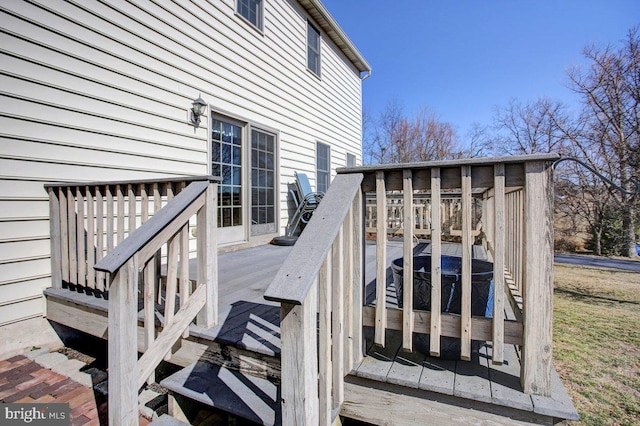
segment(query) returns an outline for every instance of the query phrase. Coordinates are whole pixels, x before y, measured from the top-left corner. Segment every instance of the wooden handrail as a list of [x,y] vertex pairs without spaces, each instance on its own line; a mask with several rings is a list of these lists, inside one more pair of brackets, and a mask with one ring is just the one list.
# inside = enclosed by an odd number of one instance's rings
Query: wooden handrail
[[[207,190],[209,183],[208,179],[205,181],[195,181],[190,184],[182,191],[166,206],[141,226],[131,233],[129,237],[117,246],[106,256],[95,264],[94,268],[98,271],[113,273],[125,264],[135,253],[139,251],[167,227],[177,218],[191,207],[196,210],[202,205],[200,204],[197,208],[193,208],[193,203]],[[156,247],[152,252],[158,251]],[[188,215],[190,217],[195,211]]]
[[560,155],[553,153],[536,154],[512,156],[492,157],[478,157],[462,159],[429,161],[423,162],[388,164],[340,168],[336,170],[338,174],[358,173],[358,174],[381,171],[394,171],[410,170],[415,171],[436,168],[458,167],[467,165],[472,166],[492,166],[500,163],[505,165],[538,161],[545,162],[552,162],[561,158]]
[[295,247],[289,255],[265,292],[264,296],[265,300],[301,305],[304,301],[317,276],[321,266],[329,251],[351,206],[351,202],[360,189],[362,175],[354,174],[336,177],[313,215],[313,220],[308,224],[296,243]]
[[208,175],[204,175],[200,176],[168,177],[159,178],[141,179],[114,181],[92,181],[84,182],[86,181],[70,182],[51,182],[44,184],[44,188],[54,188],[79,187],[77,186],[85,187],[87,186],[92,187],[103,186],[130,185],[162,183],[174,183],[200,181],[208,180],[211,181],[221,181],[220,177]]
[[362,175],[353,174],[336,177],[298,241],[265,293],[265,299],[281,303],[281,376],[282,424],[311,425],[331,425],[338,414],[344,399],[344,377],[362,357],[362,196],[361,189]]
[[[113,273],[122,267],[135,253],[139,251],[151,241],[185,211],[204,193],[209,185],[209,180],[205,181],[196,181],[190,184],[166,206],[132,233],[128,238],[114,248],[110,253],[95,264],[94,268],[98,271]],[[157,251],[158,247],[151,251],[153,252]],[[193,215],[195,211],[188,215]]]

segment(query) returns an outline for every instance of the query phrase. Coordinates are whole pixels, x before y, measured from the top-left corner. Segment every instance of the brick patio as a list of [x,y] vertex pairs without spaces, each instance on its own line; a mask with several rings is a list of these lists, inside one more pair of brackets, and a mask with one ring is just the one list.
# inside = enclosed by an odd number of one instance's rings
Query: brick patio
[[[98,407],[93,389],[73,380],[66,375],[45,367],[22,355],[19,355],[0,361],[0,402],[7,403],[68,403],[70,408],[71,420],[70,424],[74,426],[79,425],[87,425],[100,426]],[[140,416],[140,426],[146,426],[151,422]]]

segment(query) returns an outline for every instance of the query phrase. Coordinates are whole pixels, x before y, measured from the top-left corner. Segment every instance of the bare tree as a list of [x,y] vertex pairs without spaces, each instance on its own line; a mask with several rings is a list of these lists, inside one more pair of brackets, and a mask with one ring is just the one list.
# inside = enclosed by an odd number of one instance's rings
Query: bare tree
[[545,98],[541,98],[533,102],[523,103],[512,99],[506,107],[497,108],[494,120],[494,127],[498,131],[495,149],[499,154],[514,155],[540,153],[563,152],[568,138],[559,125],[567,119],[564,107],[562,103]]
[[370,141],[366,146],[366,152],[371,162],[407,163],[407,162],[437,160],[457,157],[461,155],[455,131],[450,124],[439,120],[433,111],[425,107],[421,107],[419,111],[413,118],[409,118],[404,115],[402,106],[396,101],[390,101],[385,109],[380,115],[375,125]]
[[470,128],[466,135],[468,143],[467,149],[465,151],[465,155],[468,157],[486,157],[492,155],[495,151],[494,140],[492,135],[491,135],[489,127],[476,122],[472,123]]
[[425,107],[421,107],[413,122],[414,135],[415,139],[413,150],[415,161],[422,161],[439,160],[456,158],[462,155],[457,138],[456,134],[451,124],[439,120],[433,111]]
[[573,141],[581,158],[601,173],[608,176],[627,192],[615,191],[608,193],[622,219],[622,254],[631,257],[636,256],[635,243],[635,228],[637,196],[631,194],[636,189],[633,180],[640,178],[638,167],[640,144],[640,41],[637,28],[633,28],[628,35],[621,49],[615,51],[612,47],[600,48],[593,46],[584,49],[584,55],[590,62],[590,66],[585,70],[581,68],[573,68],[569,73],[572,89],[582,97],[583,106],[578,130],[574,132],[565,132]]

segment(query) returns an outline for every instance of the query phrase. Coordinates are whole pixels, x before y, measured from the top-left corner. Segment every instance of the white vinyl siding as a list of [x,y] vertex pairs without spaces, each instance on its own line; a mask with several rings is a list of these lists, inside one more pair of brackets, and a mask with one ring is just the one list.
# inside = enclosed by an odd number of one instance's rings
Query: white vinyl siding
[[[294,182],[294,170],[315,178],[315,140],[331,140],[332,165],[343,166],[345,152],[361,152],[361,82],[357,71],[335,46],[323,49],[322,81],[306,71],[307,16],[301,6],[287,0],[272,0],[262,17],[264,34],[253,31],[236,13],[236,0],[207,0],[194,5],[144,0],[111,4],[36,0],[29,2],[18,0],[4,3],[0,8],[0,65],[0,130],[0,253],[10,253],[0,259],[0,294],[0,313],[0,324],[42,313],[42,287],[49,286],[48,205],[43,183],[59,181],[100,181],[199,175],[208,174],[208,119],[204,115],[199,129],[189,124],[187,111],[198,94],[212,105],[210,110],[278,130],[280,231],[287,223],[287,184]],[[320,37],[320,44],[330,43],[327,37]]]

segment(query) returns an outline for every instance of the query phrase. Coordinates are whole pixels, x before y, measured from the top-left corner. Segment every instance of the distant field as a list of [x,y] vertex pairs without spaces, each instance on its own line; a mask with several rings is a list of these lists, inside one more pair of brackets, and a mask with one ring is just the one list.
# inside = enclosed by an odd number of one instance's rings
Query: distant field
[[570,423],[576,425],[640,425],[640,273],[555,264],[554,329],[554,363],[581,417],[581,422]]

